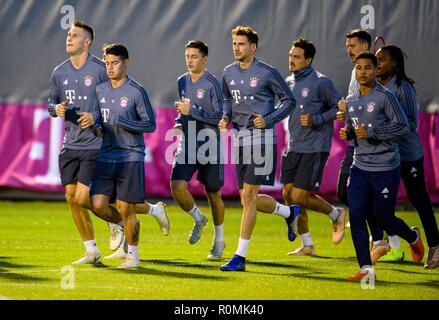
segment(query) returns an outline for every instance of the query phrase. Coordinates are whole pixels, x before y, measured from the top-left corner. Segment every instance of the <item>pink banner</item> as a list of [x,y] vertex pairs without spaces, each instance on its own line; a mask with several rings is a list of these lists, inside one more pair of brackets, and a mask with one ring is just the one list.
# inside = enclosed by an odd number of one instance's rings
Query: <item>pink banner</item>
[[[0,117],[2,121],[0,132],[0,186],[52,192],[65,192],[60,183],[58,164],[58,155],[61,147],[64,134],[64,120],[60,118],[50,118],[45,105],[26,105],[0,104]],[[172,160],[178,141],[172,130],[176,113],[175,108],[156,108],[157,118],[157,130],[152,134],[145,134],[146,151],[145,164],[146,188],[146,196],[171,197],[169,186]],[[439,140],[435,137],[439,135],[439,114],[419,113],[419,134],[423,143],[425,156],[425,173],[428,191],[433,202],[439,203]],[[339,122],[335,121],[334,137],[330,156],[326,165],[322,183],[319,194],[331,201],[337,201],[336,192],[339,165],[344,154],[347,143],[339,140],[337,133],[341,126]],[[276,182],[274,187],[262,187],[260,191],[280,199],[282,198],[282,186],[279,181],[281,158],[286,146],[287,135],[282,123],[276,125],[278,152]],[[235,174],[234,165],[225,159],[225,184],[222,190],[223,196],[238,196],[238,192]],[[204,195],[203,187],[194,176],[188,190],[195,195]],[[401,183],[398,200],[407,201],[404,187]],[[227,155],[231,155],[231,142],[225,139],[224,144],[228,149]]]

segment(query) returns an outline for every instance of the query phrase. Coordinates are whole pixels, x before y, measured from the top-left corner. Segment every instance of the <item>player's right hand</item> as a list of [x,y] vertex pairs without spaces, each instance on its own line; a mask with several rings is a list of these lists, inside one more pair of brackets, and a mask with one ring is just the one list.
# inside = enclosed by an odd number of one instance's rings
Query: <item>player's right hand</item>
[[66,112],[68,108],[67,107],[67,101],[64,101],[62,102],[56,106],[56,115],[59,117],[64,117]]
[[342,128],[341,128],[339,132],[340,138],[340,139],[345,141],[349,139],[346,138],[348,138],[349,128],[350,127],[346,126]]
[[226,131],[227,129],[228,123],[229,125],[229,120],[225,117],[224,116],[220,122],[219,122],[218,126],[221,131]]

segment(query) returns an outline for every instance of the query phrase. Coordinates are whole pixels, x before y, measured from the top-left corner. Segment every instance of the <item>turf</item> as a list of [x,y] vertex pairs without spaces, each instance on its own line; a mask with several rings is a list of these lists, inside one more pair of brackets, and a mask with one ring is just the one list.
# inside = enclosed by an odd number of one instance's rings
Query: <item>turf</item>
[[[318,257],[294,257],[285,255],[300,246],[300,240],[290,243],[287,238],[286,224],[281,217],[259,213],[247,256],[246,272],[221,272],[218,267],[230,259],[236,250],[239,233],[242,209],[238,208],[226,208],[225,239],[227,245],[222,259],[210,260],[206,258],[212,245],[213,231],[212,220],[208,207],[201,207],[209,221],[199,242],[193,246],[187,242],[193,223],[192,218],[174,205],[168,205],[168,214],[171,221],[171,233],[166,237],[162,235],[154,218],[150,216],[140,216],[141,230],[139,252],[141,268],[129,270],[119,270],[115,268],[121,260],[103,260],[104,264],[100,267],[89,265],[72,266],[71,262],[80,258],[85,251],[66,204],[61,202],[18,202],[0,201],[0,298],[8,299],[79,300],[95,299],[198,300],[243,300],[344,299],[348,300],[377,299],[439,300],[439,268],[432,270],[424,270],[422,264],[416,264],[412,261],[408,244],[401,239],[401,243],[405,250],[405,260],[400,262],[379,262],[375,267],[377,278],[373,288],[364,289],[359,282],[350,282],[343,279],[359,271],[349,229],[341,243],[336,246],[331,242],[331,225],[327,216],[309,211],[310,227]],[[109,229],[103,221],[93,216],[95,235],[99,249],[103,257],[112,253],[109,249]],[[398,212],[397,215],[405,220],[407,224],[420,226],[419,216],[413,212]],[[66,278],[75,280],[67,283]]]

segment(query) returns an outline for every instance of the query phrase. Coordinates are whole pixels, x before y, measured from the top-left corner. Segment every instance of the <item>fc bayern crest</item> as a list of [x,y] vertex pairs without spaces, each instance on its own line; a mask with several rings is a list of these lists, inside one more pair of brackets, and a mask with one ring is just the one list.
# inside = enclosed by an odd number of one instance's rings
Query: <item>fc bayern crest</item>
[[303,88],[301,92],[302,97],[304,97],[304,98],[308,96],[309,95],[309,91],[311,91],[307,88]]
[[88,87],[92,85],[93,83],[93,78],[90,76],[86,76],[84,79],[84,85]]
[[202,89],[198,89],[196,95],[196,96],[198,99],[202,99],[204,96],[204,90]]
[[122,97],[120,101],[120,106],[122,107],[126,107],[128,104],[129,99],[126,97]]
[[366,110],[369,112],[373,112],[375,108],[375,103],[373,102],[371,102],[367,105]]
[[250,78],[250,86],[253,88],[255,88],[258,84],[259,79],[257,77],[254,77]]

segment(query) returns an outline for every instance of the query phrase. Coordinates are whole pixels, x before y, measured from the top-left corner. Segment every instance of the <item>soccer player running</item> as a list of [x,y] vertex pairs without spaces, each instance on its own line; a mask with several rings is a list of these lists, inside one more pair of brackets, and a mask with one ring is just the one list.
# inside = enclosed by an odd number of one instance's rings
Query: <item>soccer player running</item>
[[[91,210],[89,198],[89,183],[99,155],[102,139],[94,135],[91,127],[99,113],[95,92],[96,85],[108,80],[106,72],[105,63],[90,53],[90,48],[94,38],[94,31],[91,26],[81,21],[75,21],[67,35],[66,42],[66,51],[70,58],[55,68],[52,75],[50,93],[48,101],[48,112],[53,117],[64,117],[66,131],[61,152],[59,156],[59,167],[61,175],[61,181],[66,190],[65,195],[71,211],[74,222],[80,234],[86,248],[86,252],[82,258],[73,263],[77,264],[101,263],[101,256],[94,238],[93,223],[87,210]],[[149,208],[152,214],[157,220],[164,234],[169,234],[169,223],[164,205],[159,203]],[[110,223],[110,250],[123,251],[123,227]],[[137,213],[148,213],[141,205]]]
[[[120,216],[122,217],[126,239],[128,246],[128,253],[118,268],[134,268],[140,266],[138,250],[140,223],[136,216],[136,204],[145,207],[149,206],[145,201],[145,186],[144,165],[145,147],[143,133],[155,132],[156,126],[156,115],[150,103],[147,92],[139,83],[127,76],[127,69],[129,62],[129,55],[126,47],[120,44],[114,44],[104,47],[104,60],[106,64],[107,74],[110,80],[97,86],[96,91],[101,116],[97,118],[94,128],[97,134],[104,135],[97,165],[91,180],[90,192],[92,208],[95,214],[107,221],[112,223],[121,224]],[[121,214],[111,205],[116,199]]]
[[[356,56],[360,53],[370,51],[371,43],[372,39],[370,34],[366,30],[360,29],[354,29],[346,34],[346,47],[347,53],[353,63],[355,64]],[[353,162],[354,147],[355,148],[353,140],[352,139],[347,148],[344,156],[340,165],[337,188],[337,197],[347,206],[349,206],[347,194],[347,183],[349,175],[349,171]],[[372,264],[376,263],[377,259],[390,250],[389,244],[383,240],[383,231],[372,221],[367,220],[372,237],[372,246],[371,253]],[[356,93],[359,89],[359,85],[356,79],[355,66],[352,71],[348,92],[348,95]],[[346,102],[344,98],[339,101],[338,105],[340,112],[337,113],[337,118],[342,124],[345,120],[346,107]],[[393,237],[389,237],[390,243],[397,248],[396,243],[399,243],[397,235]],[[398,255],[400,249],[395,249],[395,251]]]
[[357,56],[355,70],[357,80],[360,86],[360,90],[346,98],[346,120],[345,127],[340,130],[340,140],[349,140],[354,139],[354,160],[350,171],[348,183],[348,197],[350,213],[350,223],[351,233],[360,269],[358,273],[345,279],[349,280],[376,279],[369,250],[369,235],[366,222],[367,217],[390,234],[398,235],[410,243],[413,260],[417,263],[423,260],[424,250],[420,230],[415,227],[409,228],[404,221],[394,215],[401,171],[397,139],[408,132],[408,121],[396,97],[388,90],[375,80],[377,61],[375,55],[365,51]]
[[290,205],[294,203],[302,207],[302,212],[298,220],[298,232],[302,241],[302,246],[295,251],[287,254],[296,256],[309,255],[315,256],[315,250],[308,227],[308,218],[305,208],[326,214],[330,217],[333,225],[333,231],[332,238],[336,245],[343,239],[345,228],[346,213],[344,209],[334,207],[321,197],[310,192],[319,190],[322,181],[323,171],[330,151],[334,127],[333,126],[341,96],[329,78],[314,70],[312,64],[316,51],[314,44],[306,39],[300,38],[293,42],[289,55],[289,69],[293,74],[286,79],[295,98],[298,106],[289,116],[289,126],[290,138],[289,145],[282,159],[281,181],[284,185],[283,194],[285,203]]
[[[221,142],[218,124],[222,117],[223,111],[223,96],[220,82],[210,73],[206,69],[206,64],[208,60],[208,46],[201,41],[189,41],[186,46],[185,56],[188,72],[178,78],[178,88],[181,101],[174,102],[180,114],[175,122],[181,124],[183,135],[172,166],[171,179],[170,185],[173,197],[180,207],[194,219],[194,225],[189,237],[189,244],[195,244],[200,239],[203,229],[207,223],[207,219],[200,211],[195,203],[193,196],[187,190],[189,181],[198,170],[197,178],[204,186],[214,222],[214,234],[213,245],[207,258],[221,258],[225,245],[223,236],[224,220],[224,206],[220,190],[224,183],[224,164],[220,161],[221,149]],[[202,142],[198,140],[201,135],[205,138]],[[201,152],[200,147],[204,148],[205,152]]]
[[[410,128],[407,134],[399,138],[398,143],[401,160],[401,177],[405,187],[408,197],[420,216],[421,221],[423,225],[429,248],[427,258],[424,265],[425,269],[432,269],[437,267],[439,262],[439,233],[430,199],[426,189],[423,160],[424,160],[422,145],[417,132],[418,120],[418,113],[416,99],[416,94],[414,88],[415,82],[406,75],[404,61],[404,53],[400,48],[394,45],[383,45],[376,54],[377,60],[377,65],[376,76],[379,82],[393,93],[398,99],[408,119],[409,127]],[[390,261],[395,260],[391,251],[378,260],[380,261]]]
[[[287,221],[289,241],[293,241],[296,236],[295,223],[300,213],[300,206],[287,206],[277,203],[272,197],[265,195],[258,195],[260,185],[273,185],[275,180],[277,152],[276,140],[274,125],[288,116],[295,107],[295,100],[293,95],[278,70],[255,58],[259,37],[257,33],[249,27],[237,26],[232,32],[234,54],[236,61],[224,69],[222,83],[225,100],[223,117],[219,124],[220,130],[225,130],[231,120],[234,128],[235,169],[243,211],[239,243],[236,253],[228,263],[219,268],[224,271],[245,271],[245,259],[251,236],[256,223],[257,210],[282,216]],[[280,101],[279,107],[275,109],[275,99],[276,95]]]
[[[94,36],[94,29],[89,25],[80,21],[75,21],[67,35],[66,42],[66,51],[70,58],[55,68],[52,75],[50,93],[48,101],[48,112],[53,117],[64,117],[66,131],[61,152],[59,156],[59,167],[61,175],[61,182],[65,189],[66,200],[70,208],[74,222],[80,234],[86,248],[86,252],[81,259],[72,263],[76,264],[101,263],[101,258],[94,236],[93,224],[87,209],[90,209],[89,196],[89,183],[98,158],[99,150],[101,146],[101,138],[94,135],[91,127],[94,123],[92,114],[98,114],[98,108],[95,93],[96,85],[108,79],[106,73],[104,62],[94,56],[89,52]],[[115,249],[121,244],[123,237],[123,232],[118,232],[113,227],[110,245]]]

